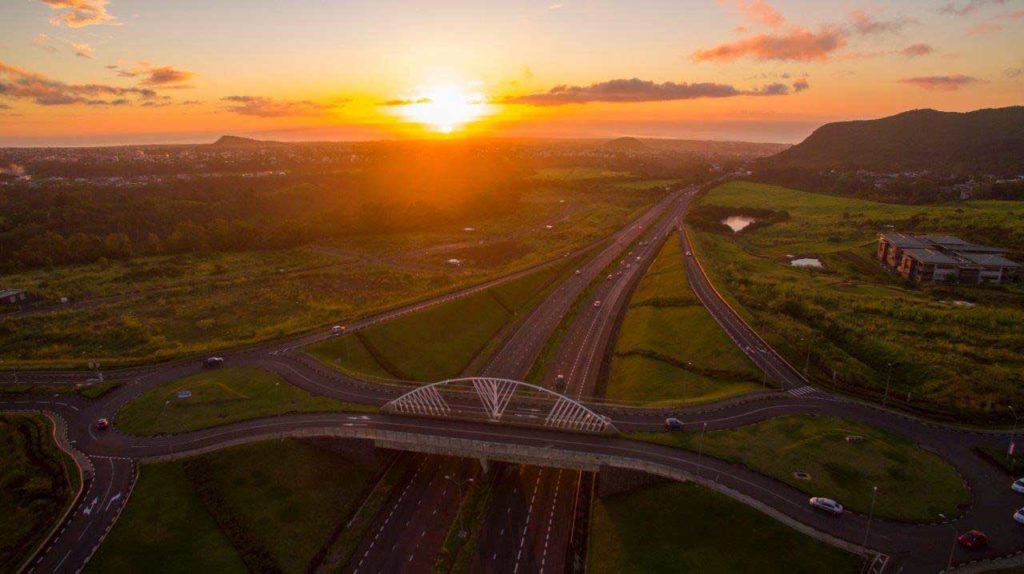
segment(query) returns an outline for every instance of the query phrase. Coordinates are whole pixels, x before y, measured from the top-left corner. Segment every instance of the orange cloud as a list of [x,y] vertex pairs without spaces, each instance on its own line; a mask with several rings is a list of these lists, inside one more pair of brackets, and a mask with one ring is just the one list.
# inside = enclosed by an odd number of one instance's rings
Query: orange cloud
[[697,50],[692,56],[693,61],[715,61],[730,62],[746,57],[751,57],[761,61],[774,60],[817,61],[826,61],[831,53],[847,45],[846,33],[839,27],[834,25],[826,25],[816,32],[801,28],[796,29],[784,34],[761,34],[705,50]]
[[314,116],[321,115],[334,106],[309,101],[277,100],[271,98],[255,96],[230,96],[220,99],[227,103],[226,110],[235,113],[264,118],[295,116]]
[[127,97],[137,97],[143,99],[151,99],[157,97],[156,92],[148,88],[114,86],[98,84],[69,84],[48,78],[40,74],[0,62],[0,98],[21,99],[33,100],[36,104],[47,106],[80,104],[91,105],[126,105],[130,103]]
[[943,75],[941,76],[930,76],[906,78],[899,80],[900,83],[911,85],[930,91],[957,91],[962,87],[978,83],[979,79],[971,76],[961,75]]
[[154,87],[175,88],[190,87],[181,84],[197,76],[192,72],[175,68],[171,66],[154,66],[148,62],[142,61],[130,69],[122,69],[116,65],[108,65],[106,69],[115,70],[119,76],[129,78],[143,77],[139,85]]
[[754,22],[764,24],[772,28],[776,28],[782,25],[786,20],[779,11],[767,3],[763,0],[735,0],[735,4],[744,17]]
[[39,0],[52,9],[59,12],[50,18],[50,23],[54,26],[66,25],[70,28],[80,28],[92,25],[103,24],[116,24],[116,19],[106,11],[107,0]]
[[968,29],[967,35],[974,36],[989,35],[1003,30],[1002,26],[998,24],[990,22],[982,22]]
[[914,22],[914,20],[904,17],[899,17],[888,20],[882,20],[870,14],[862,9],[851,11],[850,16],[853,28],[856,32],[862,35],[870,35],[900,32],[905,26]]
[[908,46],[900,50],[900,54],[906,57],[911,58],[923,56],[930,54],[935,51],[930,45],[922,43],[916,43]]

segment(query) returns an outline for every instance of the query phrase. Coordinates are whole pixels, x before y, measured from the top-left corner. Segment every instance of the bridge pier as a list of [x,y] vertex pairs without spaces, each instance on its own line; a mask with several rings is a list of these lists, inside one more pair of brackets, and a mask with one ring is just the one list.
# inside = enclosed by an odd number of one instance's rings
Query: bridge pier
[[489,463],[488,459],[484,457],[479,457],[479,461],[482,473],[482,474],[487,475],[489,468]]

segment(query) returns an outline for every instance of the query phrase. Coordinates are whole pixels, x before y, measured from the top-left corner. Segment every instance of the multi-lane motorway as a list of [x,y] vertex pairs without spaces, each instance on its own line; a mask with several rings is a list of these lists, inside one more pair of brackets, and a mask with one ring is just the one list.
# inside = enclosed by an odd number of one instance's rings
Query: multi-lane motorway
[[[780,518],[856,547],[864,543],[868,517],[851,513],[836,519],[810,510],[804,493],[748,469],[692,453],[616,438],[469,422],[406,418],[381,415],[310,414],[249,421],[181,435],[154,437],[127,437],[114,429],[98,434],[91,423],[101,416],[112,417],[119,407],[151,387],[199,369],[194,363],[181,363],[131,371],[132,381],[99,400],[38,395],[6,396],[0,399],[0,409],[45,410],[66,420],[70,441],[90,459],[93,475],[67,521],[31,566],[38,572],[76,572],[84,566],[130,497],[140,460],[164,456],[182,456],[269,437],[322,435],[373,438],[373,433],[400,431],[408,436],[457,439],[600,456],[624,465],[647,464],[669,476],[687,476],[732,495]],[[971,505],[953,526],[958,529],[979,528],[992,536],[991,548],[975,555],[957,549],[955,562],[1001,556],[1024,550],[1024,531],[1009,517],[1022,500],[1008,488],[1008,478],[974,453],[977,445],[1006,446],[1006,434],[975,432],[933,424],[815,390],[788,363],[757,336],[717,293],[691,252],[686,234],[681,234],[691,286],[726,332],[784,391],[760,398],[678,410],[689,430],[731,428],[786,414],[825,414],[849,418],[899,434],[940,455],[958,470],[972,490]],[[617,234],[596,256],[552,290],[542,302],[517,324],[483,370],[487,375],[522,379],[563,319],[590,289],[567,327],[544,374],[544,385],[552,387],[557,375],[565,376],[567,395],[585,400],[596,392],[599,373],[631,289],[663,240],[674,235],[694,189],[675,192]],[[472,569],[487,572],[561,572],[572,562],[569,551],[581,471],[569,468],[522,466],[513,462],[491,467],[495,496],[480,532]],[[422,456],[374,524],[345,569],[356,572],[430,571],[451,525],[465,478],[484,479],[475,464],[457,459]],[[380,404],[396,396],[404,387],[357,380],[329,371],[292,351],[324,336],[320,333],[232,353],[232,363],[259,365],[310,391],[350,401]],[[934,524],[906,524],[875,520],[865,546],[888,557],[888,568],[935,573],[947,565],[952,529],[937,516]],[[657,430],[661,414],[601,406],[620,430]],[[492,286],[491,282],[350,324],[356,329]],[[24,378],[41,381],[74,377],[69,373],[34,374]]]

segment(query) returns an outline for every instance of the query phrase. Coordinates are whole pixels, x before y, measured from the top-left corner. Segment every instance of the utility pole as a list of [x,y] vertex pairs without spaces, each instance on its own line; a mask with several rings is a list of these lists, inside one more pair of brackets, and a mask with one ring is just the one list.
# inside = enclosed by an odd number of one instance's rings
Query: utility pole
[[707,425],[707,421],[702,425],[702,429],[699,442],[698,453],[698,475],[702,474],[701,473],[702,448],[703,447],[704,437]]
[[1009,461],[1012,453],[1015,451],[1015,436],[1018,422],[1018,418],[1012,405],[1008,405],[1009,410],[1014,419],[1013,426],[1011,432],[1010,443],[1007,450],[1007,461]]
[[873,485],[872,492],[872,497],[870,507],[869,515],[866,528],[864,539],[862,547],[866,553],[867,551],[867,546],[870,532],[877,493],[878,487]]
[[[951,571],[954,556],[957,543],[958,533],[955,525],[951,521],[948,525],[952,528],[954,535],[953,540],[947,564],[946,572]],[[949,520],[943,513],[938,515],[945,520]]]

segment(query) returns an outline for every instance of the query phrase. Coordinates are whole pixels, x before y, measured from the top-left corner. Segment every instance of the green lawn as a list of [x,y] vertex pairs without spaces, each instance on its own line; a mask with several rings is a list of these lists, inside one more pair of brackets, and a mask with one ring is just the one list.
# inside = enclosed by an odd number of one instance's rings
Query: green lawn
[[762,382],[760,373],[735,345],[696,298],[689,286],[679,240],[673,235],[668,239],[635,290],[619,333],[605,394],[608,400],[656,406],[710,401],[758,390]]
[[[875,510],[876,516],[906,521],[931,522],[941,513],[951,517],[959,514],[958,505],[969,501],[969,495],[956,471],[935,454],[921,449],[913,443],[884,431],[846,420],[830,417],[786,416],[735,429],[707,432],[703,442],[703,454],[741,464],[786,483],[810,495],[834,498],[851,510],[865,514],[869,512],[873,486],[879,487]],[[700,433],[635,433],[633,438],[695,451],[699,449]],[[804,480],[794,477],[795,472],[807,472],[811,479]],[[846,441],[847,436],[861,436],[864,440],[856,442]]]
[[39,394],[75,394],[93,399],[99,398],[121,385],[117,382],[107,382],[79,385],[37,384],[21,383],[0,385],[0,393],[18,394],[22,393]]
[[0,489],[4,493],[0,498],[0,572],[14,572],[20,564],[43,540],[66,510],[79,486],[79,474],[70,458],[58,448],[52,437],[52,423],[43,415],[6,413],[0,415]]
[[595,574],[665,572],[731,573],[736,572],[782,573],[815,572],[855,573],[859,571],[861,558],[819,542],[782,524],[763,514],[723,495],[690,483],[672,483],[661,484],[595,500],[591,515],[587,570]]
[[[345,403],[325,397],[315,396],[291,385],[277,375],[257,368],[241,367],[212,370],[168,382],[150,390],[130,402],[118,412],[115,423],[120,430],[129,434],[144,435],[187,432],[224,424],[285,413],[346,411],[359,412],[374,412],[375,407]],[[178,400],[177,395],[180,390],[191,391],[191,397]]]
[[521,317],[540,301],[540,297],[552,283],[565,274],[576,261],[567,261],[480,292],[367,328],[356,333],[324,340],[307,348],[306,352],[330,365],[345,371],[381,377],[432,382],[459,376],[487,346],[506,324]]
[[[1024,253],[1024,202],[969,202],[946,206],[893,205],[803,192],[747,182],[734,182],[716,188],[700,201],[703,206],[766,208],[788,212],[789,219],[737,235],[695,230],[696,249],[713,281],[765,337],[795,364],[803,365],[810,350],[810,375],[825,384],[831,384],[834,370],[841,389],[878,398],[885,388],[889,363],[893,364],[890,404],[975,422],[1008,423],[1011,419],[1004,406],[1024,400],[1024,302],[1018,286],[1001,288],[942,285],[909,286],[881,269],[873,257],[877,233],[887,229],[915,233],[939,232],[959,235],[968,240],[997,244]],[[818,257],[826,267],[822,270],[797,269],[789,265],[789,256]],[[956,300],[974,301],[975,307],[956,305]]]
[[351,513],[376,471],[373,465],[354,464],[326,447],[297,440],[284,440],[241,446],[178,462],[143,466],[128,506],[90,566],[91,571],[185,572],[208,571],[242,572],[249,570],[305,572],[314,556]]
[[90,572],[149,572],[153,573],[234,572],[247,573],[244,563],[208,511],[202,506],[180,462],[143,466],[129,501],[120,518],[87,567]]

